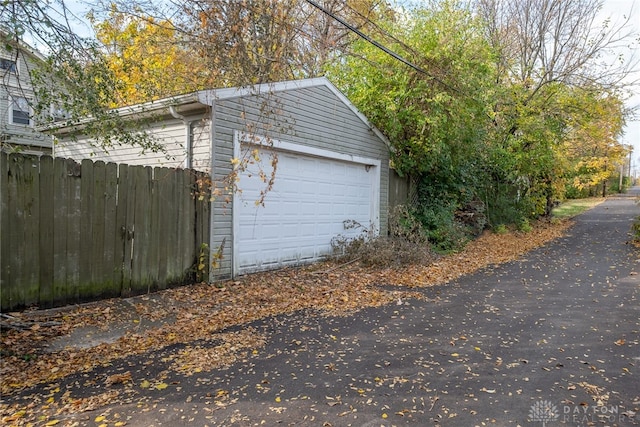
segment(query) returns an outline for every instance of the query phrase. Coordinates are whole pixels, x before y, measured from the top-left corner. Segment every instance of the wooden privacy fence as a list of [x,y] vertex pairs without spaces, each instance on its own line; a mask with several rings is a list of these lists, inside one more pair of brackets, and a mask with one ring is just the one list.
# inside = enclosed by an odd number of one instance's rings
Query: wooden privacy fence
[[401,177],[395,170],[391,169],[389,171],[389,209],[399,205],[410,205],[412,201],[411,198],[411,182],[409,176]]
[[68,159],[2,153],[0,160],[0,291],[1,310],[5,311],[36,305],[43,308],[115,296],[129,296],[193,281],[202,244],[209,242],[209,203],[193,197],[197,179],[207,177],[200,172],[189,170],[144,167],[85,160],[80,164]]

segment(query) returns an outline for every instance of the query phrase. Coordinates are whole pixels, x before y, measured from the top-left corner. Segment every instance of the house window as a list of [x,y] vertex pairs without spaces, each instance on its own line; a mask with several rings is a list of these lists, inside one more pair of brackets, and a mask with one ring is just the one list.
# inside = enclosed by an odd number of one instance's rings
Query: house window
[[23,97],[12,97],[10,113],[11,114],[10,121],[12,124],[25,125],[29,126],[32,125],[31,114],[31,109],[29,105],[29,101]]
[[70,115],[64,108],[57,104],[52,104],[50,107],[50,115],[54,122],[55,121],[62,121],[67,119],[71,116]]
[[17,65],[15,60],[13,60],[5,58],[0,58],[0,70],[9,71],[7,72],[13,73],[17,73]]

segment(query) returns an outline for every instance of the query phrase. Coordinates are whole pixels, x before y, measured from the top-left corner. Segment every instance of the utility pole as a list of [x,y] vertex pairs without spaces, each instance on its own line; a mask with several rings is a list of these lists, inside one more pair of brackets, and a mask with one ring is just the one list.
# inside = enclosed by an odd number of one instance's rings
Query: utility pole
[[[630,179],[630,181],[633,181],[632,177],[632,173],[631,169],[632,165],[632,161],[633,145],[628,146],[630,147],[628,163],[628,175]],[[632,182],[630,182],[630,185],[634,183]]]
[[619,184],[618,192],[621,193],[623,192],[623,178],[625,166],[625,163],[621,163],[620,167]]

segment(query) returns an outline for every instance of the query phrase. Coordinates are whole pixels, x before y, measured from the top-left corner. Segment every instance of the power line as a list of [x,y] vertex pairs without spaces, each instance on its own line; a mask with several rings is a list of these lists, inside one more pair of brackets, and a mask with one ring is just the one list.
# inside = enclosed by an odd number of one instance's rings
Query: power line
[[374,46],[413,69],[423,74],[437,82],[446,88],[463,96],[477,103],[482,104],[481,102],[474,97],[448,84],[439,78],[430,73],[421,67],[409,61],[385,46],[371,38],[333,13],[321,6],[313,0],[306,0],[306,2],[318,9],[322,12],[338,22]]
[[401,56],[368,36],[356,28],[339,17],[318,4],[312,0],[305,0],[310,4],[318,9],[325,14],[329,16],[368,42],[411,68],[436,80],[443,84],[440,80],[433,76],[425,70],[417,65],[407,60]]

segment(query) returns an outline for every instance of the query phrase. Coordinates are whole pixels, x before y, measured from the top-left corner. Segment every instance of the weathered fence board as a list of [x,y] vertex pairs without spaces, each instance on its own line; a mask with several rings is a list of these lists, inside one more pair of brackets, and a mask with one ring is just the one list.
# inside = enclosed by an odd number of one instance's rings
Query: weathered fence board
[[52,306],[54,299],[54,290],[53,286],[54,270],[54,260],[52,255],[54,250],[54,168],[53,159],[47,155],[40,158],[40,177],[46,177],[40,180],[40,210],[39,214],[40,222],[40,236],[39,251],[40,255],[39,284],[39,301],[45,306]]
[[[157,249],[158,269],[157,273],[159,277],[168,277],[168,272],[167,265],[169,261],[168,250],[165,246],[170,246],[174,247],[174,243],[172,240],[172,230],[169,215],[169,210],[165,207],[171,203],[170,192],[170,185],[173,181],[168,176],[171,170],[168,168],[155,168],[154,189],[155,196],[153,204],[153,211],[154,211],[158,229],[165,230],[164,239],[158,238],[155,244]],[[164,288],[166,283],[159,283],[159,288]]]
[[24,159],[23,167],[24,179],[24,186],[18,190],[24,201],[24,225],[23,236],[24,242],[21,265],[26,271],[24,282],[24,298],[26,306],[38,303],[39,291],[39,236],[40,186],[39,165],[36,157],[30,156]]
[[[17,293],[23,283],[18,283],[14,273],[21,268],[15,263],[20,259],[20,253],[23,249],[21,242],[20,230],[23,228],[23,208],[17,210],[11,219],[8,223],[7,228],[3,228],[3,240],[10,242],[14,241],[18,242],[3,253],[2,261],[3,265],[2,273],[9,280],[18,284],[17,286],[8,288],[3,286],[3,302],[23,298]],[[2,191],[5,196],[7,206],[11,206],[15,204],[19,204],[17,200],[18,196],[16,181],[20,179],[15,162],[7,161],[7,187]]]
[[94,164],[88,159],[82,161],[81,166],[80,179],[80,189],[81,193],[80,202],[80,223],[78,265],[78,280],[83,289],[77,290],[81,294],[91,294],[91,271],[93,266],[92,251],[94,244],[94,232],[93,223],[101,220],[94,216],[92,211],[94,194],[93,182],[94,178]]
[[[3,253],[5,258],[9,252],[10,247],[9,242],[10,242],[8,234],[10,226],[8,215],[0,214],[0,278],[9,277],[8,267],[3,260]],[[8,169],[7,156],[0,156],[0,213],[5,212],[8,208],[8,175],[6,172]],[[3,307],[9,304],[10,300],[8,289],[4,289],[0,285],[0,305]]]
[[131,254],[131,245],[132,231],[127,225],[127,212],[130,206],[129,201],[130,188],[129,187],[129,168],[119,168],[117,198],[118,202],[116,210],[117,231],[116,236],[116,250],[122,262],[117,280],[120,285],[120,291],[121,295],[126,296],[130,295],[131,262],[130,264]]
[[164,207],[159,204],[158,189],[156,183],[156,177],[158,170],[154,168],[154,176],[151,182],[151,199],[149,203],[150,225],[150,229],[154,231],[149,236],[149,263],[157,267],[157,268],[149,270],[149,279],[153,290],[161,289],[165,287],[160,283],[160,276],[159,272],[160,262],[159,255],[160,251],[160,247],[163,243],[163,238],[165,235],[166,231],[161,229],[159,221],[160,210]]
[[389,208],[401,205],[410,204],[410,181],[408,177],[400,177],[396,171],[390,168],[389,185]]
[[81,166],[72,162],[68,162],[68,172],[65,178],[68,187],[67,200],[66,202],[68,207],[67,214],[67,251],[66,255],[67,271],[67,276],[68,288],[72,290],[68,295],[72,301],[80,300],[80,269],[81,239],[90,239],[90,236],[83,236],[81,228],[82,210],[82,195]]
[[[195,247],[195,235],[188,222],[182,220],[182,218],[195,218],[195,213],[194,204],[189,202],[188,198],[183,198],[179,201],[182,205],[181,217],[176,218],[176,222],[180,228],[181,232],[179,240],[180,247],[181,263],[184,264],[194,260],[193,256],[189,248]],[[188,174],[182,174],[182,187],[181,191],[187,190],[190,194],[193,186],[192,175]]]
[[[175,222],[180,215],[179,208],[176,197],[178,191],[179,185],[177,180],[170,180],[168,176],[166,176],[162,179],[168,181],[166,191],[167,189],[166,198],[163,203],[169,204],[173,203],[176,206],[175,217],[166,209],[164,213],[164,222],[165,226],[168,231],[167,244],[179,249],[179,245],[178,241],[179,237],[179,229],[175,226]],[[172,258],[167,256],[166,273],[168,277],[170,277],[176,274],[179,264],[179,257]]]
[[150,168],[146,167],[140,168],[133,168],[133,174],[131,175],[133,188],[133,199],[128,201],[132,205],[131,216],[127,218],[127,223],[130,224],[133,230],[133,244],[131,264],[131,292],[135,294],[147,291],[149,287],[149,281],[145,274],[148,272],[147,258],[148,248],[146,244],[149,240],[148,219],[144,217],[149,213],[149,203],[148,196],[150,192]]
[[[55,197],[53,197],[53,229],[55,230],[53,238],[53,251],[52,255],[53,261],[53,305],[65,304],[67,298],[66,249],[67,227],[67,207],[68,191],[66,179],[67,173],[67,163],[56,158],[54,162],[53,189]],[[5,284],[14,285],[11,281],[7,282],[3,281],[3,285]],[[9,215],[12,213],[4,211],[2,215]]]
[[102,276],[105,289],[108,289],[110,294],[115,296],[120,294],[121,288],[120,277],[121,263],[117,264],[122,258],[122,252],[116,247],[119,240],[120,231],[117,224],[117,195],[118,169],[116,163],[109,163],[105,165],[105,182],[104,193],[105,197],[104,220],[104,239],[103,256],[104,262],[100,271],[95,279]]
[[34,305],[48,307],[114,296],[129,296],[189,282],[193,279],[201,244],[209,242],[209,202],[196,200],[193,190],[199,171],[121,165],[85,160],[81,164],[65,159],[2,153],[0,159],[0,303],[3,311]]
[[[3,204],[3,209],[17,203],[17,190],[15,182],[17,178],[16,174],[14,162],[7,161],[6,163],[6,186],[2,191],[6,204]],[[8,280],[14,281],[14,271],[18,268],[15,264],[15,259],[21,249],[20,243],[19,243],[3,251],[2,263],[3,265],[2,271],[3,275]],[[19,231],[22,224],[22,211],[18,209],[10,220],[3,221],[3,225],[7,224],[3,229],[3,242],[10,242],[20,239]],[[9,288],[3,287],[2,291],[3,303],[20,298],[17,294],[17,290],[13,287]]]

